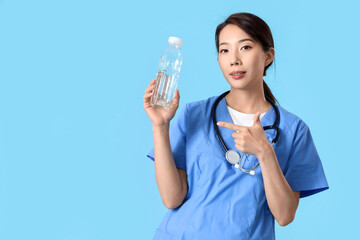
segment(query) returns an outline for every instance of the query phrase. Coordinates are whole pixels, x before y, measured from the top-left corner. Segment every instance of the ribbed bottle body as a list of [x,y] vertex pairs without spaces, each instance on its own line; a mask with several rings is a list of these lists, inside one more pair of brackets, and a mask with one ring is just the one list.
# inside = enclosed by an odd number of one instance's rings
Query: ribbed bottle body
[[159,63],[158,72],[156,76],[156,82],[155,87],[153,91],[153,94],[150,101],[152,106],[159,105],[157,106],[162,106],[168,109],[170,108],[176,92],[177,87],[183,58],[180,46],[176,45],[171,45],[169,44],[160,59]]

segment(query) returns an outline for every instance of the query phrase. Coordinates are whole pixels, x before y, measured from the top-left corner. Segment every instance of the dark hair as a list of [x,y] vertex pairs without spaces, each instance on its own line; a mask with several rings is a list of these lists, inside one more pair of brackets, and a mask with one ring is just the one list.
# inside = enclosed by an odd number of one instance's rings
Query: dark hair
[[[215,40],[216,44],[217,52],[219,52],[219,35],[221,31],[225,26],[229,24],[233,24],[239,27],[249,35],[256,41],[260,43],[265,53],[272,47],[274,48],[274,43],[271,31],[269,27],[262,19],[255,15],[248,13],[236,13],[231,15],[222,23],[217,26],[215,34]],[[274,103],[278,102],[267,85],[263,79],[263,85],[265,96],[269,97]],[[274,60],[264,68],[263,76],[266,76],[266,71],[272,64]]]

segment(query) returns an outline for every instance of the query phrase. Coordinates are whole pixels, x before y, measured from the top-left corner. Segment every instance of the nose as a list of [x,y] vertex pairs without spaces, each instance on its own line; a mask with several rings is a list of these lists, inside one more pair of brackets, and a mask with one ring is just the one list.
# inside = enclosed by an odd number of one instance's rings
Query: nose
[[231,66],[236,65],[240,65],[241,61],[240,62],[240,58],[239,58],[237,53],[235,53],[232,55],[231,62]]

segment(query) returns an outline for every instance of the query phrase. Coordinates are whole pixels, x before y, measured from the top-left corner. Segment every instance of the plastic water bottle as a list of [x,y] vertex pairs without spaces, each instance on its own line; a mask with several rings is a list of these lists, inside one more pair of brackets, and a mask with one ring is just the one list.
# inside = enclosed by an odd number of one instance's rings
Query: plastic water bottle
[[181,50],[182,40],[176,37],[169,37],[168,41],[168,45],[160,59],[158,70],[156,77],[156,81],[152,96],[150,100],[151,105],[154,106],[156,105],[165,107],[166,109],[170,108],[175,95],[178,83],[179,75],[183,59]]

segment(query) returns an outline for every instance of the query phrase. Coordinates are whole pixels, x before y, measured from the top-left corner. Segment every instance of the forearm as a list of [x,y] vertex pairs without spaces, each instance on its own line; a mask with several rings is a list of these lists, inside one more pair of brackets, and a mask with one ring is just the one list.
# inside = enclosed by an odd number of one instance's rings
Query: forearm
[[157,185],[159,190],[162,201],[166,207],[171,208],[176,205],[177,205],[181,197],[182,190],[181,185],[181,180],[173,158],[170,142],[169,135],[169,123],[165,126],[153,126],[154,145],[155,167],[155,173]]
[[275,218],[280,225],[284,226],[288,224],[293,221],[298,204],[298,199],[289,185],[282,172],[277,159],[274,149],[269,145],[258,157],[260,164],[263,177],[265,191],[267,202],[272,213]]

